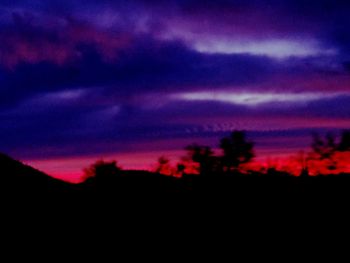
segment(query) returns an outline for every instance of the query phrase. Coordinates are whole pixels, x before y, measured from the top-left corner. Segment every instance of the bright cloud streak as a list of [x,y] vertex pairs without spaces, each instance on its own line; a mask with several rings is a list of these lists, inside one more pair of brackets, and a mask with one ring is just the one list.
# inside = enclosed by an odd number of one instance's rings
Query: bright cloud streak
[[313,41],[301,41],[278,39],[273,39],[258,41],[244,41],[230,40],[210,39],[208,40],[202,40],[194,43],[194,49],[202,53],[217,54],[244,54],[261,55],[273,57],[281,59],[291,57],[304,57],[321,55],[334,55],[338,52],[334,49],[328,48],[323,48]]
[[297,103],[302,103],[321,99],[330,98],[336,97],[342,95],[339,93],[326,94],[322,93],[313,93],[309,92],[303,93],[261,93],[239,92],[241,93],[233,92],[191,92],[189,93],[185,93],[174,95],[173,98],[182,100],[195,101],[214,101],[230,103],[242,105],[252,106],[256,105],[269,103],[274,102]]

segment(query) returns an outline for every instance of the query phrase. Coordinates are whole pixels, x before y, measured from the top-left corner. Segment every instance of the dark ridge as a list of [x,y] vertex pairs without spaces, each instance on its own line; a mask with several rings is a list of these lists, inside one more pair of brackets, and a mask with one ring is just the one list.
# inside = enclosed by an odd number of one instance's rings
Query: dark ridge
[[23,164],[22,162],[15,160],[4,154],[0,154],[0,188],[2,193],[25,196],[32,195],[48,194],[61,193],[68,191],[72,188],[70,184],[52,177],[27,165]]

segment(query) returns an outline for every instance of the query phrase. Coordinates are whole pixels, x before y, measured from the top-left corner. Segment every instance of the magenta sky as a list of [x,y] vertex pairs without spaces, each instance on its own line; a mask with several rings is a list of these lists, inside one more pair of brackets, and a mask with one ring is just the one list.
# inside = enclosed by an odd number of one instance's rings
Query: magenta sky
[[126,1],[94,0],[26,0],[10,1],[2,0],[0,6],[0,150],[58,176],[77,178],[81,173],[82,168],[97,158],[118,158],[125,168],[150,168],[156,161],[156,157],[163,154],[176,157],[187,144],[197,142],[216,147],[218,139],[233,129],[244,129],[255,142],[260,157],[288,154],[308,147],[311,132],[339,131],[350,127],[350,5],[349,1],[333,0],[304,1],[210,0],[130,0]]

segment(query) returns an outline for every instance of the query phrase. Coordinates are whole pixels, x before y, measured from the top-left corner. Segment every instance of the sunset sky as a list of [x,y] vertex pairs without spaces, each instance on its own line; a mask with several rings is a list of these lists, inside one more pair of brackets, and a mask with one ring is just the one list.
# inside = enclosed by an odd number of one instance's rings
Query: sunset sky
[[341,131],[350,127],[350,1],[340,0],[263,0],[114,0],[0,0],[0,151],[10,155],[58,177],[74,181],[81,176],[82,169],[99,158],[117,159],[124,168],[151,169],[161,154],[175,159],[183,154],[183,147],[194,142],[216,147],[219,139],[234,129],[247,130],[249,138],[256,142],[256,153],[261,159],[293,154],[310,146],[311,132]]

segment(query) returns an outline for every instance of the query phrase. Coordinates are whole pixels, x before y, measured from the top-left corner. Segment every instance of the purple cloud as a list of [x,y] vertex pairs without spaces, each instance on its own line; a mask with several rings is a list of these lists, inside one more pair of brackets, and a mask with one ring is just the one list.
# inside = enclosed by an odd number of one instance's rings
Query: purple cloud
[[[347,128],[350,124],[349,99],[350,76],[349,71],[350,52],[349,21],[350,3],[341,0],[301,1],[254,0],[242,1],[219,0],[215,1],[177,0],[167,1],[158,0],[82,1],[6,0],[0,2],[0,37],[2,41],[0,48],[0,135],[3,140],[1,150],[23,158],[37,158],[77,156],[144,150],[147,144],[166,151],[166,140],[171,149],[182,149],[190,141],[207,142],[214,146],[216,139],[232,129],[247,129],[262,147],[268,147],[269,138],[286,136],[290,142],[294,138],[306,138],[313,129],[321,131]],[[291,143],[295,149],[300,145]]]

